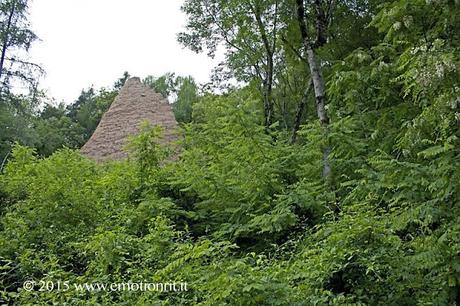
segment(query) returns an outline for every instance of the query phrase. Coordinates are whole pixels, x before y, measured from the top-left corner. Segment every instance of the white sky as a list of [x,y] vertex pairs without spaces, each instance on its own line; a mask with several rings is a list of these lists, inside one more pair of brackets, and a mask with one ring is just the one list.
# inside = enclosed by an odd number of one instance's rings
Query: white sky
[[76,100],[81,90],[92,85],[96,88],[111,86],[126,70],[133,76],[145,77],[150,74],[158,77],[167,72],[174,72],[178,75],[191,75],[200,83],[208,82],[212,67],[218,62],[210,59],[204,54],[196,54],[180,45],[176,40],[177,33],[182,30],[186,20],[184,14],[179,10],[183,0],[33,0],[30,4],[30,20],[33,30],[42,40],[34,43],[30,53],[32,61],[42,65],[47,74],[40,84],[48,94],[59,102],[71,103]]

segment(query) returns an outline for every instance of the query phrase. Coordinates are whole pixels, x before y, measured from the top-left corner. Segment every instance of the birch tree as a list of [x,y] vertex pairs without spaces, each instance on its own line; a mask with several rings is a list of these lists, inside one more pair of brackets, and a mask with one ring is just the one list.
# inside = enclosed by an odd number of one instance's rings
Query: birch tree
[[[325,85],[321,64],[318,58],[316,50],[327,42],[327,27],[332,15],[335,4],[335,0],[316,0],[309,2],[307,9],[311,12],[313,17],[310,21],[314,26],[314,31],[308,31],[307,22],[306,5],[303,0],[296,0],[295,6],[296,10],[296,16],[300,31],[303,47],[304,47],[310,71],[315,97],[317,113],[319,121],[325,132],[324,136],[327,137],[327,127],[329,123],[329,118],[326,109],[327,98],[326,94]],[[329,157],[331,149],[327,144],[323,150],[323,177],[330,177],[331,173],[331,169]]]
[[197,52],[207,51],[209,56],[214,56],[217,49],[220,45],[225,47],[225,63],[231,71],[231,76],[239,81],[248,82],[255,79],[260,80],[264,112],[264,123],[267,128],[273,123],[274,112],[273,87],[279,50],[278,39],[278,34],[280,26],[279,17],[279,0],[264,1],[260,0],[248,0],[242,1],[232,0],[228,1],[218,0],[187,0],[181,9],[188,15],[186,32],[180,33],[178,39],[184,45]]

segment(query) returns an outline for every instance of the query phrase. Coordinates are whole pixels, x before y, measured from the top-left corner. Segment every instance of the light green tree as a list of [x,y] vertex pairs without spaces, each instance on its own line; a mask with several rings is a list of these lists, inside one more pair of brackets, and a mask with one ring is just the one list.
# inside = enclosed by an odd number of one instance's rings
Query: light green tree
[[192,110],[193,106],[198,100],[198,88],[194,80],[191,76],[186,77],[177,77],[176,81],[178,85],[177,98],[173,105],[173,109],[177,122],[188,123],[192,121]]

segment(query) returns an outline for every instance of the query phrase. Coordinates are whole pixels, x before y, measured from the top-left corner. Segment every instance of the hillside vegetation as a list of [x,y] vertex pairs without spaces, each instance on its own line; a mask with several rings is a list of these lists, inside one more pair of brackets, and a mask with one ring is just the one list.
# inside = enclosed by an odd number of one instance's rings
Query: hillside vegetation
[[[188,17],[186,30],[178,36],[180,42],[194,50],[212,53],[220,42],[226,49],[225,63],[215,73],[215,82],[223,93],[218,95],[204,87],[200,92],[183,90],[177,108],[181,124],[181,153],[173,153],[158,144],[162,130],[144,125],[140,134],[131,139],[129,160],[98,164],[69,148],[58,149],[46,158],[33,147],[15,144],[0,177],[0,300],[8,305],[447,305],[460,304],[460,89],[459,2],[455,0],[341,1],[279,1],[275,0],[221,1],[186,0],[183,9]],[[98,283],[187,282],[188,290],[182,292],[79,290],[39,290],[39,282]],[[38,284],[34,290],[24,290],[23,283],[32,279]],[[227,81],[237,79],[239,87],[230,86]]]

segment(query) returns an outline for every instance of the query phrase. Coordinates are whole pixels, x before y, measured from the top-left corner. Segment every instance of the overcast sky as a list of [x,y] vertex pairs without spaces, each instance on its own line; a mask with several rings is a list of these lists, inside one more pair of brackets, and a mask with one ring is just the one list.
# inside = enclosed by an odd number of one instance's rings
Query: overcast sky
[[35,43],[31,50],[31,60],[42,65],[47,74],[41,84],[50,97],[54,97],[58,102],[63,101],[70,103],[76,100],[81,90],[92,85],[96,87],[109,86],[127,70],[132,76],[144,77],[150,74],[158,77],[167,72],[174,72],[178,75],[192,75],[200,83],[208,81],[211,70],[216,63],[203,54],[198,55],[182,47],[176,40],[177,33],[181,31],[185,23],[185,15],[179,10],[183,0],[32,0],[30,7],[30,20],[33,30],[42,40]]

